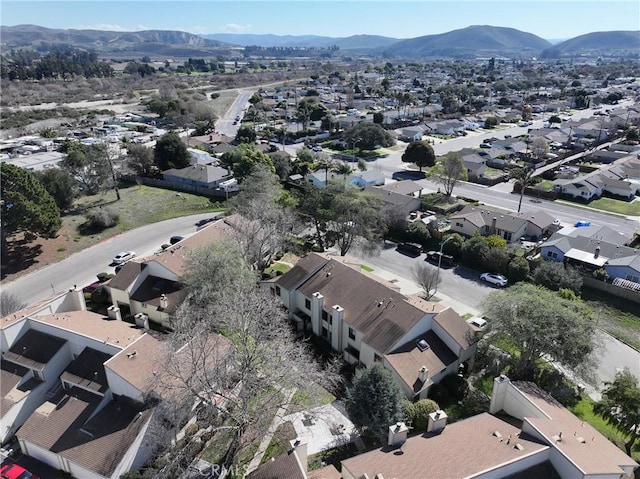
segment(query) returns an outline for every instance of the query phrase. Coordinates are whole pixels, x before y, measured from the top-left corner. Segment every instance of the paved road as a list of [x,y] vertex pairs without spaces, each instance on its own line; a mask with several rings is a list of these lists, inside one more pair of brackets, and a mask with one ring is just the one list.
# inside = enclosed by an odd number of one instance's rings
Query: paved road
[[[440,272],[442,280],[439,286],[440,296],[444,303],[448,304],[461,314],[468,313],[476,314],[481,312],[481,303],[489,294],[499,289],[478,280],[479,272],[468,268],[459,266],[448,269],[442,268]],[[620,342],[606,333],[598,331],[596,340],[599,345],[597,353],[597,367],[596,376],[601,383],[593,386],[587,386],[587,391],[593,399],[599,400],[603,382],[613,380],[616,372],[626,367],[636,376],[640,378],[640,352]],[[391,242],[387,242],[380,255],[371,257],[362,257],[355,252],[348,255],[349,259],[368,265],[374,269],[374,274],[378,274],[388,280],[393,280],[395,284],[401,287],[403,293],[409,294],[421,291],[412,279],[415,265],[425,260],[424,254],[417,258],[411,258],[396,251],[394,246]],[[571,372],[565,372],[571,376]]]
[[248,105],[248,101],[256,90],[254,89],[242,89],[238,91],[238,96],[222,118],[219,119],[216,123],[216,131],[222,134],[232,137],[236,136],[240,123],[234,124],[235,118],[238,117],[242,118]]
[[135,251],[139,257],[147,256],[159,250],[161,245],[169,242],[169,237],[176,235],[187,236],[196,232],[195,222],[213,215],[209,213],[177,218],[145,226],[110,238],[92,247],[75,254],[64,260],[48,266],[8,283],[2,282],[2,290],[10,292],[21,298],[23,302],[30,304],[73,286],[85,286],[97,280],[96,275],[101,272],[114,273],[114,268],[111,264],[111,259],[120,251]]

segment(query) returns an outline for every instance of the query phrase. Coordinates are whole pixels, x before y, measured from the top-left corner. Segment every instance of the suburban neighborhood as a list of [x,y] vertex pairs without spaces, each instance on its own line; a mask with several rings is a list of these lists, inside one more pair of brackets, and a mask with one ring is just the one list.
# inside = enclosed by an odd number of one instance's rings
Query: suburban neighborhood
[[406,40],[291,37],[277,46],[268,35],[199,36],[182,32],[135,32],[123,36],[21,25],[2,27],[3,118],[0,122],[2,274],[0,305],[0,454],[2,479],[57,478],[439,479],[454,478],[638,478],[640,473],[640,62],[640,32],[599,32],[610,40],[551,42],[510,28],[474,26],[454,32]]

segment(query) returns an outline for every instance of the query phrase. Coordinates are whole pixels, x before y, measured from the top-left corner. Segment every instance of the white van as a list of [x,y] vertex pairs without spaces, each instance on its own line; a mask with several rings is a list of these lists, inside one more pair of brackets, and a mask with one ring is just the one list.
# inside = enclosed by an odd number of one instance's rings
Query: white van
[[473,317],[467,322],[473,326],[480,329],[484,329],[486,327],[487,323],[488,322],[484,319],[479,317]]

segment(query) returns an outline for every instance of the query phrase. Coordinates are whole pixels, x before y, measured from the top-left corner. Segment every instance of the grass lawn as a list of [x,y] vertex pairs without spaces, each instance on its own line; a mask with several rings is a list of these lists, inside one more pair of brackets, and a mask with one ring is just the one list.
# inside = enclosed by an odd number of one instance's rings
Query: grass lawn
[[208,103],[212,109],[216,117],[221,118],[225,115],[227,111],[236,99],[238,95],[238,92],[234,90],[235,91],[223,91],[215,92],[219,94],[219,97],[213,100],[210,100]]
[[[575,415],[582,420],[588,423],[624,451],[624,446],[629,437],[624,434],[612,425],[607,422],[603,417],[595,413],[593,409],[594,402],[585,395],[575,406],[567,408]],[[640,441],[633,447],[631,456],[635,460],[640,462]]]
[[271,265],[267,268],[266,268],[264,272],[268,274],[272,271],[276,271],[276,272],[280,271],[283,274],[287,272],[291,269],[291,265],[275,261],[272,265]]
[[327,404],[329,404],[336,400],[335,396],[321,386],[313,383],[306,391],[297,390],[294,394],[286,414],[290,414],[307,410]]
[[582,299],[597,312],[598,326],[613,336],[626,343],[640,351],[640,309],[637,303],[607,294],[601,291],[586,287],[582,288]]
[[363,264],[360,265],[362,269],[368,272],[373,272],[374,270],[374,268],[368,266]]
[[616,200],[611,198],[600,198],[589,203],[589,207],[609,212],[632,216],[640,216],[640,201],[627,202],[627,201]]
[[288,421],[278,426],[273,436],[271,441],[266,450],[261,461],[263,463],[288,451],[291,447],[289,441],[296,438],[297,434],[293,425],[290,421]]
[[308,456],[308,470],[310,471],[319,469],[327,465],[333,464],[339,471],[341,468],[340,462],[358,454],[357,447],[352,443],[348,443],[348,444],[331,449],[312,455]]

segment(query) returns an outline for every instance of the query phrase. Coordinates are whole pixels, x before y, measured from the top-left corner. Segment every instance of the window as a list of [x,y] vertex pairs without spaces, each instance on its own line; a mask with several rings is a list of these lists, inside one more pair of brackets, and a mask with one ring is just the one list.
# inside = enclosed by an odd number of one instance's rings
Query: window
[[381,363],[382,361],[382,357],[376,353],[374,353],[374,362],[376,362]]
[[321,333],[323,338],[328,338],[328,332],[327,328],[323,327],[322,326],[322,330]]
[[461,228],[464,227],[463,223],[456,222],[456,226]]
[[348,333],[350,339],[354,340],[356,339],[355,330],[353,328],[349,328]]
[[311,304],[310,300],[305,298],[305,308],[308,310],[310,310],[311,306]]
[[322,320],[324,321],[328,321],[328,316],[329,316],[327,312],[328,311],[322,310]]
[[141,307],[145,309],[147,308],[147,303],[141,303]]
[[275,288],[276,295],[280,296],[281,294],[281,289],[280,287],[276,285]]

